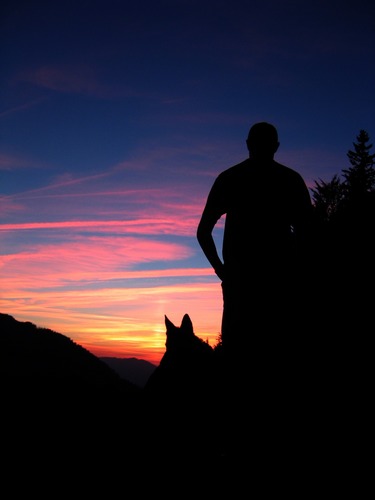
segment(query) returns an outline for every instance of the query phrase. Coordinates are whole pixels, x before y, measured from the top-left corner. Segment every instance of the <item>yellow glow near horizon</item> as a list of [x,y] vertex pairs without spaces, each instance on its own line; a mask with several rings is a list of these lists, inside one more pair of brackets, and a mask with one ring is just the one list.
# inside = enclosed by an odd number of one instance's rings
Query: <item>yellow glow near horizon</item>
[[[31,321],[39,327],[47,328],[67,336],[98,356],[135,357],[141,358],[157,364],[165,351],[165,331],[164,316],[167,315],[175,324],[179,324],[184,314],[188,313],[191,317],[196,335],[214,345],[219,335],[221,316],[221,292],[219,283],[205,283],[199,282],[182,285],[136,288],[111,288],[96,290],[86,288],[82,290],[30,290],[26,300],[19,299],[19,289],[17,301],[12,299],[12,293],[9,289],[6,298],[0,297],[0,312],[13,315],[18,321]],[[200,275],[208,274],[199,270]],[[183,272],[176,269],[176,274]]]

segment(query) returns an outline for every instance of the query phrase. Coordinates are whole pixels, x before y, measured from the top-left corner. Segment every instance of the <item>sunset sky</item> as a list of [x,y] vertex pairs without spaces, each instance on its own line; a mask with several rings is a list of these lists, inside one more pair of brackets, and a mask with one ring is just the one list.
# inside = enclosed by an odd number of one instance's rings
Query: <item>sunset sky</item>
[[[245,141],[250,125],[258,121],[270,121],[278,128],[281,145],[275,159],[299,171],[311,188],[318,179],[328,181],[350,165],[346,156],[361,129],[366,130],[375,145],[375,3],[371,0],[260,1],[180,0],[129,1],[101,0],[12,1],[2,3],[0,34],[0,312],[64,334],[98,356],[140,357],[157,364],[165,349],[164,314],[179,325],[184,313],[190,314],[196,334],[214,345],[220,332],[222,301],[220,284],[196,242],[196,229],[209,189],[220,171],[248,157]],[[215,232],[220,245],[221,228]]]

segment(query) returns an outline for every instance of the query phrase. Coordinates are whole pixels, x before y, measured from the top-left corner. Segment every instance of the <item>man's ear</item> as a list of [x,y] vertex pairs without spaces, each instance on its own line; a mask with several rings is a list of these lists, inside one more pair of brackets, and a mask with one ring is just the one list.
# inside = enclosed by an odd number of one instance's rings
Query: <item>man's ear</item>
[[278,141],[275,147],[275,153],[276,153],[280,145],[280,141],[279,143]]

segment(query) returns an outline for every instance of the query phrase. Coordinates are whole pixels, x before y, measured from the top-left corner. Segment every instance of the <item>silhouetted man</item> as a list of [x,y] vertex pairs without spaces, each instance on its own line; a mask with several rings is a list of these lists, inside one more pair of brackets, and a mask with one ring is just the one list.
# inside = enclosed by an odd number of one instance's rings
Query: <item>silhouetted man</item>
[[[279,146],[278,133],[274,126],[264,121],[251,126],[246,142],[250,156],[240,163],[229,168],[218,175],[209,193],[197,230],[197,239],[205,255],[222,283],[223,295],[223,312],[221,338],[224,352],[237,355],[244,354],[261,364],[261,358],[280,355],[279,347],[293,341],[291,333],[300,328],[303,335],[303,312],[300,307],[306,300],[308,281],[305,261],[306,239],[309,228],[312,206],[308,189],[301,175],[292,169],[275,161],[274,156]],[[212,233],[217,222],[225,214],[225,225],[221,260],[218,253]]]

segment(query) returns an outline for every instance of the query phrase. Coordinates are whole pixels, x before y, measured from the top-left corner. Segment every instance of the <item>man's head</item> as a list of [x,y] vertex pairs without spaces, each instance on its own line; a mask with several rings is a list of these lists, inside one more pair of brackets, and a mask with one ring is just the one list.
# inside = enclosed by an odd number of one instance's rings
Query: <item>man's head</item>
[[265,159],[273,158],[279,146],[278,135],[277,129],[273,125],[266,122],[260,122],[253,125],[250,129],[246,142],[250,155],[250,157]]

